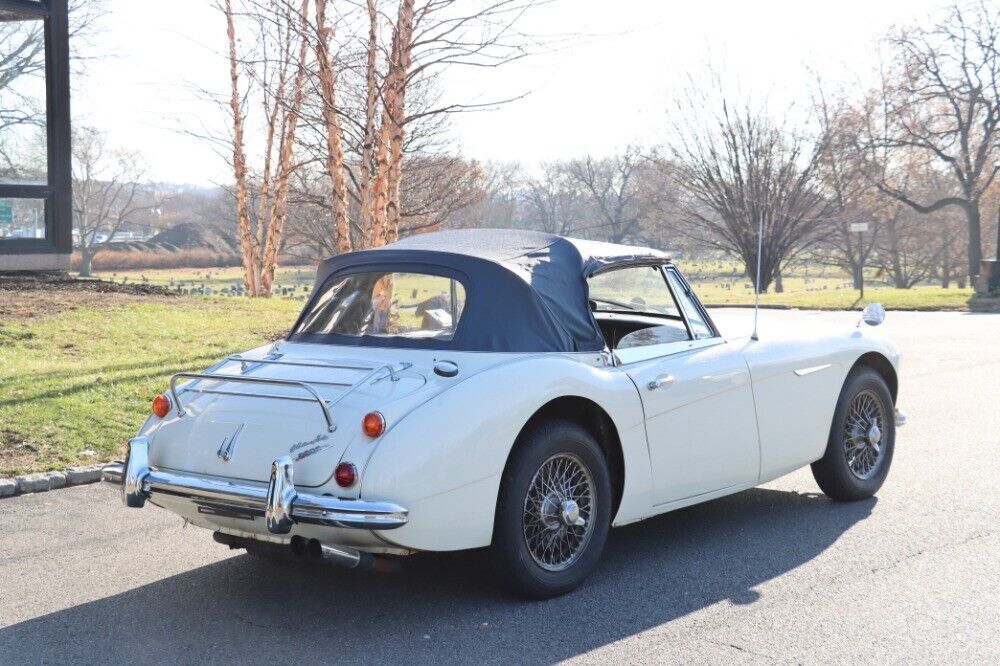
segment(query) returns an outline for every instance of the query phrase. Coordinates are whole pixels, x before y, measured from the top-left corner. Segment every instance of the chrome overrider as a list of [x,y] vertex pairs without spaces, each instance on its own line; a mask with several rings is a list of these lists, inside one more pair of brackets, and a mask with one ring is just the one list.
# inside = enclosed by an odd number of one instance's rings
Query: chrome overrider
[[155,500],[159,496],[185,499],[207,513],[250,518],[263,517],[268,531],[274,534],[288,534],[294,524],[305,524],[371,530],[395,529],[407,523],[408,510],[392,503],[342,499],[330,496],[299,493],[294,486],[293,461],[286,455],[273,461],[269,483],[240,482],[195,474],[168,472],[151,468],[149,464],[149,441],[141,436],[129,440],[127,457],[124,463],[112,463],[104,467],[102,477],[105,481],[119,486],[126,506],[136,508],[143,507],[147,499]]

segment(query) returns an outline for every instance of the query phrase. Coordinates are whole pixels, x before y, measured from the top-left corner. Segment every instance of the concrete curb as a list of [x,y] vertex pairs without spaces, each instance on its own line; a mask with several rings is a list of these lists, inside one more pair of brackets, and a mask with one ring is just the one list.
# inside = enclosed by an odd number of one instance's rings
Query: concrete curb
[[75,467],[64,470],[30,474],[0,479],[0,498],[11,497],[26,494],[44,492],[60,488],[94,483],[101,480],[101,471],[104,466],[104,463],[80,467]]

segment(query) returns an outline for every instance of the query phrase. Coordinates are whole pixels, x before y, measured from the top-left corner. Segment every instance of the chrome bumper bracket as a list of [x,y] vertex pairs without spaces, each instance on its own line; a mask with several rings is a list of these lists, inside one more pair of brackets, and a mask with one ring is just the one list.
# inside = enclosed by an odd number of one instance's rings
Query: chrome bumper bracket
[[370,530],[394,529],[407,524],[408,510],[393,503],[335,498],[331,496],[300,493],[295,489],[293,462],[287,455],[273,461],[269,483],[239,482],[208,476],[163,471],[151,468],[148,460],[149,444],[147,438],[139,436],[130,440],[125,463],[112,463],[103,468],[102,479],[119,487],[125,505],[134,508],[143,507],[147,499],[160,496],[185,499],[204,513],[237,514],[251,518],[263,517],[269,533],[288,534],[295,523]]

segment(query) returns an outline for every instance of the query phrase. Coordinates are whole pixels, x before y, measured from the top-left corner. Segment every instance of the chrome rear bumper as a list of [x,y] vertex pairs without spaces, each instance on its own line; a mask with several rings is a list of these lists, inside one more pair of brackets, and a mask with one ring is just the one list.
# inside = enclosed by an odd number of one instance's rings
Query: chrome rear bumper
[[323,495],[299,493],[294,486],[292,461],[287,455],[273,461],[269,483],[239,482],[201,475],[167,472],[150,468],[148,460],[148,440],[144,437],[135,437],[129,443],[126,461],[105,466],[101,479],[120,487],[125,506],[141,508],[147,499],[165,496],[187,500],[202,512],[245,518],[264,517],[268,531],[274,534],[288,534],[294,524],[305,524],[371,530],[384,530],[397,528],[407,523],[408,510],[392,503],[344,499]]

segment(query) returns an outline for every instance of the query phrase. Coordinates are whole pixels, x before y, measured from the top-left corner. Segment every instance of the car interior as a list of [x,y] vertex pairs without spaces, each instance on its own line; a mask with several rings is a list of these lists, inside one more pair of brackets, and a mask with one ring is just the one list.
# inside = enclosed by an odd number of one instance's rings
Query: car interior
[[[683,341],[691,339],[682,317],[670,315],[649,315],[594,311],[595,318],[604,336],[607,345],[610,350],[635,346]],[[641,330],[646,333],[634,335]]]

